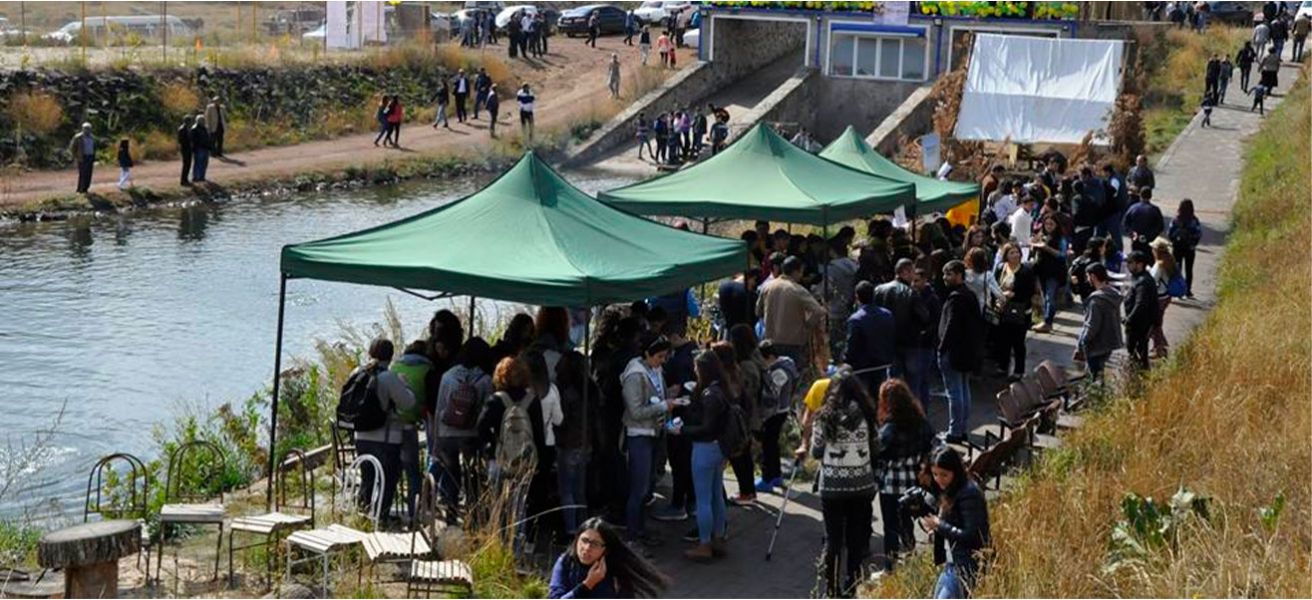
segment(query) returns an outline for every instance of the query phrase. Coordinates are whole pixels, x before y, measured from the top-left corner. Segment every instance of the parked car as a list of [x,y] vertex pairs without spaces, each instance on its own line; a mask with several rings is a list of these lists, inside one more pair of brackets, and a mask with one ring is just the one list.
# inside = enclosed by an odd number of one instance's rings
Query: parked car
[[683,37],[683,43],[685,47],[694,48],[700,48],[700,29],[693,29],[685,33]]
[[1209,9],[1209,21],[1213,23],[1224,23],[1242,26],[1252,26],[1254,12],[1248,2],[1228,1],[1213,1],[1208,3]]
[[107,31],[113,34],[124,34],[131,33],[147,38],[156,38],[165,33],[172,39],[184,38],[193,34],[193,29],[180,18],[170,15],[162,19],[159,15],[136,15],[132,16],[88,17],[83,21],[72,21],[55,31],[46,34],[42,37],[49,41],[61,44],[70,44],[77,40],[82,33],[84,22],[87,34],[94,37],[105,35]]
[[310,41],[315,41],[322,42],[326,37],[326,22],[325,24],[321,24],[316,28],[301,35],[303,40]]
[[642,3],[640,7],[634,10],[635,17],[642,23],[657,23],[672,15],[692,6],[692,2],[685,0],[650,0]]
[[1295,18],[1302,16],[1307,16],[1308,18],[1312,18],[1312,0],[1303,0],[1295,15]]
[[621,9],[612,5],[585,5],[570,9],[561,14],[558,23],[558,30],[570,37],[580,34],[587,34],[590,17],[594,14],[598,16],[600,33],[605,34],[623,33],[625,29],[626,13]]

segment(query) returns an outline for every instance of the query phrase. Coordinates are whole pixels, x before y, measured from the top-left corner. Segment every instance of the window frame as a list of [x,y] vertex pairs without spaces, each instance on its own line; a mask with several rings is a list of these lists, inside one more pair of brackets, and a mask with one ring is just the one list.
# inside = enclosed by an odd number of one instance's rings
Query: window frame
[[[922,83],[928,81],[930,48],[928,36],[891,32],[869,31],[835,30],[831,28],[829,32],[827,61],[825,67],[825,75],[830,77],[886,81]],[[834,51],[838,36],[852,38],[852,53],[848,61],[853,67],[851,73],[837,73],[834,69]],[[906,40],[919,41],[923,48],[920,72],[921,78],[909,78],[902,76],[906,71]],[[898,42],[897,74],[893,77],[881,76],[878,72],[883,58],[884,40],[894,40]],[[866,75],[858,74],[858,58],[862,40],[874,40],[875,56],[872,63],[876,68],[876,75]]]

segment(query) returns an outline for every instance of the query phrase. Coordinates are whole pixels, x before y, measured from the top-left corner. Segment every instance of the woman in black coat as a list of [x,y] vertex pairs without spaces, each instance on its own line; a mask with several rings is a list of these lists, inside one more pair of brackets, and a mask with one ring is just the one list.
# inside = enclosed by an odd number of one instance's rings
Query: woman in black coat
[[998,323],[995,328],[996,336],[995,345],[999,367],[1005,375],[1008,365],[1012,363],[1011,380],[1019,380],[1025,370],[1026,349],[1025,340],[1031,325],[1032,301],[1038,290],[1038,282],[1032,268],[1021,260],[1021,251],[1018,245],[1010,242],[1001,250],[1003,261],[995,270],[994,275],[1004,295],[998,308]]
[[977,553],[989,545],[991,539],[987,503],[983,492],[967,473],[960,453],[948,446],[942,446],[932,455],[930,491],[938,501],[938,512],[921,517],[921,526],[934,535],[934,559],[936,564],[947,564],[938,581],[934,596],[938,598],[963,598],[969,595],[969,588],[973,587],[979,567]]

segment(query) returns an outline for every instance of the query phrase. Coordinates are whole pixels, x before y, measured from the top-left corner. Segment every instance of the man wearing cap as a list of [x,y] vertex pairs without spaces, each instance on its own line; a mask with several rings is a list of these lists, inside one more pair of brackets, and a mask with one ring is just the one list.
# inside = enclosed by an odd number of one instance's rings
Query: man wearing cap
[[79,133],[72,138],[69,149],[78,167],[78,180],[76,193],[83,194],[87,193],[91,184],[95,158],[95,139],[92,133],[92,125],[88,122],[84,122]]
[[1149,338],[1152,331],[1160,322],[1161,317],[1158,303],[1156,282],[1148,270],[1153,261],[1151,254],[1136,249],[1131,255],[1127,263],[1132,277],[1132,287],[1124,302],[1125,343],[1131,359],[1135,365],[1144,370],[1149,369]]

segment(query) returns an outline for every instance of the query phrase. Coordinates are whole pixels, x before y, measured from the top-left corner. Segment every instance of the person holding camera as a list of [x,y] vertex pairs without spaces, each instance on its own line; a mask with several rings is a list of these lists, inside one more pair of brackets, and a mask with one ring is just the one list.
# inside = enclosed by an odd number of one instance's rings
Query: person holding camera
[[[877,412],[868,392],[857,377],[845,370],[832,377],[823,404],[816,413],[810,445],[813,457],[820,461],[818,484],[825,530],[825,545],[823,557],[824,579],[828,598],[850,597],[860,579],[861,569],[869,548],[874,497],[878,489],[873,459],[878,453],[878,441],[876,432]],[[839,563],[845,549],[846,555],[844,574],[840,588]]]
[[989,517],[984,491],[968,476],[961,454],[949,446],[941,446],[934,452],[930,462],[930,479],[927,492],[916,490],[923,497],[923,516],[919,516],[921,526],[934,537],[934,564],[945,564],[935,587],[934,598],[966,598],[970,587],[974,585],[979,566],[975,554],[990,544]]
[[931,451],[934,439],[934,429],[925,416],[922,405],[902,379],[891,379],[881,384],[878,394],[879,452],[877,456],[877,464],[881,479],[879,501],[884,533],[885,568],[892,571],[898,553],[909,553],[914,547],[915,540],[911,514],[899,509],[899,500],[904,493],[916,487],[918,476]]

